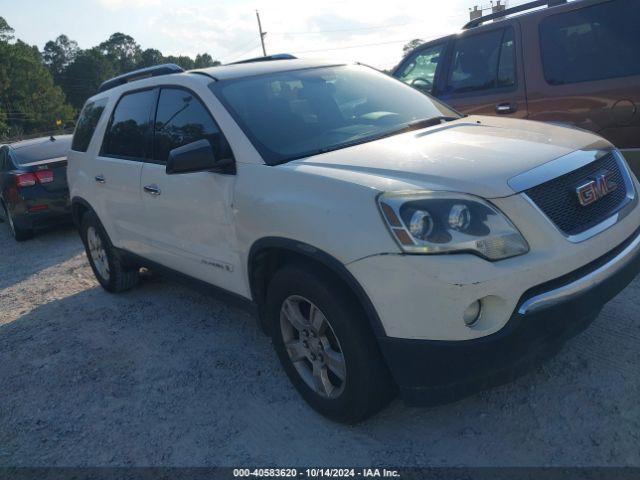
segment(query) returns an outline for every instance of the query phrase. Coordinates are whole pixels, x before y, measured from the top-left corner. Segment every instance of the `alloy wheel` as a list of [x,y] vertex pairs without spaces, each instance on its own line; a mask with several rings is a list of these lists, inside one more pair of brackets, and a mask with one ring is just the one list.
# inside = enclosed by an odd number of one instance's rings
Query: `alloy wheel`
[[284,345],[289,357],[300,376],[313,391],[324,398],[336,398],[344,391],[347,375],[345,358],[337,336],[323,312],[309,300],[301,296],[294,295],[285,299],[281,307],[280,316],[280,326]]
[[110,274],[107,254],[102,241],[96,230],[92,225],[87,230],[87,241],[91,257],[98,272],[103,279],[108,281]]

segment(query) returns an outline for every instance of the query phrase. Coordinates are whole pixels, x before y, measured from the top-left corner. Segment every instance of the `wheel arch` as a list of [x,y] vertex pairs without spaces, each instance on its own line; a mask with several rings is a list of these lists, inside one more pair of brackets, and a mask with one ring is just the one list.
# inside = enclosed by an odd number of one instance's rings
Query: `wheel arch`
[[82,217],[85,214],[89,211],[96,213],[95,211],[88,201],[81,197],[75,196],[71,201],[71,206],[72,218],[74,223],[77,228],[79,228]]
[[360,284],[344,265],[342,262],[326,252],[316,247],[303,242],[281,237],[266,237],[256,241],[252,246],[249,253],[247,269],[250,288],[253,301],[258,307],[260,322],[263,329],[268,333],[270,328],[263,313],[264,301],[269,280],[279,268],[288,263],[299,262],[317,266],[341,281],[351,292],[365,314],[375,336],[379,338],[385,336],[385,331],[376,310],[368,296]]

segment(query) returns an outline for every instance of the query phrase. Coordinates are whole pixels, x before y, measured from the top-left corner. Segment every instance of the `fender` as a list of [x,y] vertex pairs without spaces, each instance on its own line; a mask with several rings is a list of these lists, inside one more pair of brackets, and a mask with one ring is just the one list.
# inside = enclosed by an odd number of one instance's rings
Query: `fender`
[[75,226],[79,229],[80,223],[80,219],[78,215],[78,210],[77,205],[81,205],[91,212],[96,213],[90,203],[83,198],[78,196],[74,196],[71,201],[72,209],[72,218]]
[[256,257],[262,251],[275,248],[281,250],[288,251],[300,256],[319,262],[330,271],[337,275],[352,291],[363,308],[376,338],[386,337],[385,330],[374,306],[363,288],[342,262],[321,249],[299,241],[280,237],[265,237],[255,241],[249,252],[247,270],[249,277],[252,298],[256,301],[258,296],[253,273]]

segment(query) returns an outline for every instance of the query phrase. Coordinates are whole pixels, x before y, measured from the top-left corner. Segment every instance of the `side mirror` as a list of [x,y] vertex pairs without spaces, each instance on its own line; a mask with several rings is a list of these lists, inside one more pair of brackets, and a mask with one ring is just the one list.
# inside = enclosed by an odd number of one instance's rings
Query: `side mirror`
[[217,160],[209,140],[202,139],[177,148],[170,151],[166,167],[166,172],[168,175],[190,173],[205,171],[210,171],[220,173],[235,173],[235,162],[231,159],[223,159]]

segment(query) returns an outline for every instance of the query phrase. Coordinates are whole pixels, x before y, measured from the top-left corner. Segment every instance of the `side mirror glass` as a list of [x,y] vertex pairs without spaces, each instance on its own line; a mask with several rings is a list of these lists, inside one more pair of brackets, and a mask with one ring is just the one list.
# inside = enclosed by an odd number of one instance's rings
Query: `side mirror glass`
[[170,151],[166,167],[166,174],[178,174],[191,173],[205,171],[209,171],[221,173],[234,173],[235,162],[231,159],[216,159],[212,146],[208,140],[202,139],[177,148]]

